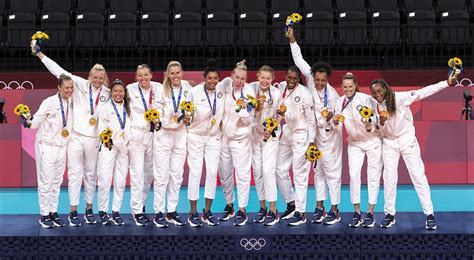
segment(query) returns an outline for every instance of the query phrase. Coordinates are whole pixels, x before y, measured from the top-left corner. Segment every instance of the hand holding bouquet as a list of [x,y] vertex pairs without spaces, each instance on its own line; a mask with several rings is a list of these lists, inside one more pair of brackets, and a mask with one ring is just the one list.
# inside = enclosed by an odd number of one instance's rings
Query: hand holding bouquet
[[361,120],[365,125],[367,133],[368,131],[369,133],[372,129],[372,123],[371,125],[372,120],[371,117],[373,116],[373,112],[372,109],[366,106],[358,106],[359,113],[361,116],[362,117]]
[[150,109],[146,111],[145,110],[144,116],[145,120],[150,124],[150,132],[152,132],[160,130],[162,125],[160,119],[160,113],[155,109]]
[[34,56],[38,55],[36,54],[41,51],[41,47],[40,44],[43,44],[45,40],[49,40],[49,36],[44,32],[40,31],[38,31],[33,35],[32,35],[30,44],[31,50],[32,55]]
[[[186,125],[188,126],[192,120],[192,118],[194,114],[194,105],[192,102],[188,101],[182,101],[179,107],[183,111],[183,115],[180,118],[184,117],[185,126]],[[179,122],[179,119],[178,120]]]
[[101,132],[99,138],[100,136],[101,141],[101,145],[102,144],[109,149],[109,152],[112,148],[113,144],[113,142],[112,138],[113,132],[110,128],[107,128]]
[[307,159],[311,162],[313,162],[321,158],[322,157],[322,153],[314,144],[310,144],[306,153],[306,155]]
[[302,20],[302,16],[301,15],[297,13],[294,13],[289,16],[288,15],[285,24],[285,35],[288,39],[289,36],[288,29],[298,22]]
[[456,84],[458,75],[463,71],[463,69],[462,64],[463,64],[461,59],[457,57],[453,57],[455,58],[451,58],[448,62],[449,69],[448,76],[448,84],[451,86]]
[[14,112],[17,116],[20,116],[22,123],[23,126],[27,128],[30,127],[31,123],[30,121],[32,118],[30,111],[30,108],[26,105],[24,104],[20,104],[15,107]]
[[[264,131],[271,134],[272,137],[276,137],[276,133],[275,132],[277,129],[278,125],[278,121],[273,117],[268,117],[270,118],[266,118],[263,124],[264,128]],[[267,142],[268,138],[264,138],[263,142]]]

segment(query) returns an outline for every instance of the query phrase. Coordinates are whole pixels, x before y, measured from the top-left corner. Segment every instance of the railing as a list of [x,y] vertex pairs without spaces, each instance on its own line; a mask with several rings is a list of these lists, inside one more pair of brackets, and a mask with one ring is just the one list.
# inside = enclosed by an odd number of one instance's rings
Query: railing
[[[133,71],[137,64],[147,63],[157,70],[164,70],[169,60],[179,60],[187,70],[200,70],[204,68],[207,59],[214,58],[218,60],[221,69],[226,70],[232,69],[238,60],[246,59],[250,68],[254,70],[265,63],[277,69],[284,69],[293,64],[288,41],[284,36],[283,27],[244,28],[240,27],[227,27],[211,29],[204,27],[198,30],[190,28],[150,28],[135,27],[115,28],[105,27],[101,29],[96,28],[46,29],[52,40],[43,48],[45,53],[57,61],[68,70],[77,71],[88,71],[93,64],[101,63],[110,71]],[[306,60],[310,63],[320,60],[329,61],[336,69],[420,69],[445,68],[447,59],[454,56],[462,57],[465,65],[470,68],[474,64],[473,47],[473,26],[459,27],[444,27],[440,25],[425,27],[409,27],[405,25],[394,27],[368,25],[363,27],[312,27],[308,26],[295,29],[297,40],[301,47]],[[19,29],[11,30],[3,28],[0,35],[0,71],[41,71],[45,69],[30,53],[29,39],[34,30]]]

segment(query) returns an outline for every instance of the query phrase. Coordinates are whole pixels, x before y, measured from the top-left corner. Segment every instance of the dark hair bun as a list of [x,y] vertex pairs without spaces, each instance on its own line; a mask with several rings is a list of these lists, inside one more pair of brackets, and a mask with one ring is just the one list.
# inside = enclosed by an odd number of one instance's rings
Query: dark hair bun
[[208,59],[206,62],[206,67],[211,68],[217,68],[218,66],[218,62],[214,59]]

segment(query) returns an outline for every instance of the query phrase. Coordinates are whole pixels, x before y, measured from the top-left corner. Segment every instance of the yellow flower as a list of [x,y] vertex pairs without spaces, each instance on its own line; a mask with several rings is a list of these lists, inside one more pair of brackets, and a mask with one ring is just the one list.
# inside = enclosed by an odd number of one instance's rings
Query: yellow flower
[[308,149],[309,154],[310,153],[314,153],[317,149],[318,148],[314,145],[310,145]]
[[23,113],[27,113],[31,110],[30,109],[27,105],[23,104],[21,108],[21,110],[20,108],[22,115]]
[[307,159],[311,162],[313,162],[317,160],[316,155],[312,154],[308,154],[307,157]]
[[31,38],[33,40],[41,40],[45,39],[48,40],[49,38],[48,34],[45,34],[47,33],[41,31],[37,31]]
[[192,102],[188,101],[182,101],[180,105],[180,109],[184,110],[185,111],[190,111],[190,112],[194,111],[194,104]]
[[149,121],[150,119],[150,115],[149,111],[147,111],[144,113],[144,117],[146,121]]
[[22,104],[20,104],[16,106],[14,110],[14,113],[18,116],[22,115],[21,114]]
[[106,135],[103,135],[102,138],[102,142],[104,143],[108,143],[110,140],[110,136]]
[[315,155],[317,159],[320,159],[322,156],[322,152],[320,150],[316,150]]
[[269,117],[271,118],[266,118],[265,121],[266,130],[269,132],[270,132],[274,131],[277,127],[278,126],[278,122],[275,118]]
[[294,23],[298,22],[302,20],[302,16],[298,13],[293,13],[290,17],[290,18]]
[[362,107],[362,108],[359,112],[362,117],[364,118],[368,118],[372,116],[372,110],[370,108],[366,107]]
[[151,116],[152,114],[152,117],[156,119],[157,118],[159,118],[159,112],[155,110],[156,111],[152,111]]

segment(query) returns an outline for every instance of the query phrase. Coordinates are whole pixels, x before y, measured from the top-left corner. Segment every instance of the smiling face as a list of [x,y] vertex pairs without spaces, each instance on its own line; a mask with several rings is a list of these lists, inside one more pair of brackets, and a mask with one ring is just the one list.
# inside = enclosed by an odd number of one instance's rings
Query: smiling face
[[219,81],[219,74],[215,71],[212,71],[208,72],[205,79],[207,90],[211,91],[215,90],[216,86]]
[[342,83],[343,93],[348,97],[352,96],[356,91],[356,85],[354,81],[355,80],[349,79],[344,79]]
[[238,89],[242,88],[245,84],[247,79],[247,73],[245,70],[237,69],[235,70],[234,70],[231,76],[231,79],[232,77],[234,87]]
[[378,103],[382,103],[385,99],[385,91],[381,85],[382,84],[375,83],[377,84],[373,84],[370,89],[372,97],[376,100],[377,100]]
[[148,68],[138,68],[136,72],[136,80],[139,84],[142,87],[146,89],[150,88],[151,85],[150,82],[152,78],[152,73],[150,69]]
[[64,80],[58,87],[61,98],[66,99],[70,98],[72,96],[73,92],[73,81],[71,80]]
[[114,101],[114,102],[118,103],[122,103],[125,96],[125,88],[123,85],[119,84],[115,84],[114,86],[113,84],[111,91],[111,95]]
[[98,88],[102,87],[105,83],[106,79],[106,72],[101,70],[94,70],[92,71],[91,71],[89,79],[91,82],[93,87]]
[[328,81],[328,77],[326,72],[315,72],[314,76],[313,76],[315,87],[318,91],[323,91],[326,86]]
[[258,76],[258,79],[261,90],[266,91],[269,89],[272,83],[273,79],[273,75],[271,72],[267,71],[261,71]]
[[170,79],[172,86],[177,87],[181,86],[181,81],[184,73],[183,72],[180,66],[171,66],[168,71],[167,76]]
[[286,79],[288,89],[292,89],[295,88],[300,80],[299,74],[297,72],[289,70],[286,75],[285,77],[285,81]]

